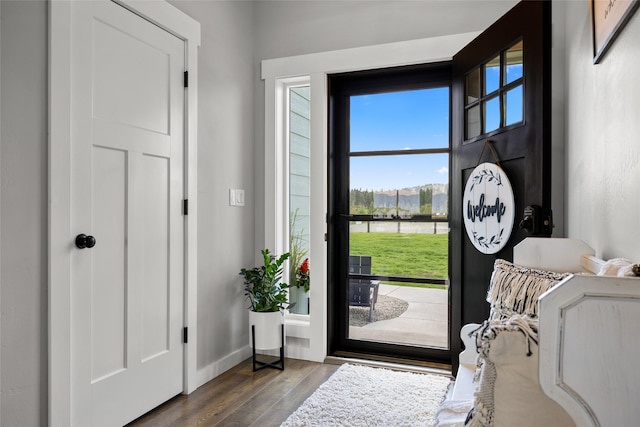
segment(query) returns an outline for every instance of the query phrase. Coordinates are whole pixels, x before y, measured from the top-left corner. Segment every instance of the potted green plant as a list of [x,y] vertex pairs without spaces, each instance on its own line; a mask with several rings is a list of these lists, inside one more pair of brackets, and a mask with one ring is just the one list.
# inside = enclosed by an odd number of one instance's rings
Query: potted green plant
[[250,331],[255,327],[255,349],[271,349],[280,347],[284,344],[281,339],[281,327],[283,320],[284,311],[291,306],[288,301],[287,284],[282,282],[283,264],[289,258],[290,254],[286,252],[279,257],[272,256],[268,249],[262,249],[264,265],[250,269],[242,268],[239,275],[243,275],[245,295],[250,304],[249,323]]

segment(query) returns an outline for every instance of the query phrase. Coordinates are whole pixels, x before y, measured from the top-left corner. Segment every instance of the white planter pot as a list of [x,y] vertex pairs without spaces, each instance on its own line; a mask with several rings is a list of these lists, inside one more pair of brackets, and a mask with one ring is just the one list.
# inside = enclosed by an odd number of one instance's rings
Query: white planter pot
[[292,313],[299,314],[309,314],[309,301],[310,291],[304,291],[304,288],[298,288],[294,286],[289,288],[290,298],[290,302],[295,304],[291,310]]
[[282,341],[281,325],[284,325],[284,316],[282,312],[259,312],[249,311],[249,320],[250,346],[251,344],[252,328],[255,324],[255,349],[267,350],[270,349],[277,349],[285,345]]

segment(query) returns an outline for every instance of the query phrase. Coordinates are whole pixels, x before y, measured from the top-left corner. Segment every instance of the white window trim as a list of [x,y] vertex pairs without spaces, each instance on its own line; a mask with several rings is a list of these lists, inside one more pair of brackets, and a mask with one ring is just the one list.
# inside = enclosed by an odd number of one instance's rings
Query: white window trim
[[287,248],[288,211],[287,158],[285,124],[282,120],[284,89],[288,83],[309,79],[311,102],[310,192],[311,196],[310,237],[309,255],[313,263],[310,305],[310,315],[302,317],[287,316],[287,335],[309,340],[308,345],[300,345],[294,340],[287,343],[287,356],[321,362],[327,356],[327,248],[325,240],[327,204],[327,130],[328,124],[327,75],[334,73],[445,61],[451,60],[455,54],[477,36],[478,32],[453,35],[282,58],[262,60],[262,78],[265,82],[265,174],[264,178],[265,210],[265,245],[280,253]]

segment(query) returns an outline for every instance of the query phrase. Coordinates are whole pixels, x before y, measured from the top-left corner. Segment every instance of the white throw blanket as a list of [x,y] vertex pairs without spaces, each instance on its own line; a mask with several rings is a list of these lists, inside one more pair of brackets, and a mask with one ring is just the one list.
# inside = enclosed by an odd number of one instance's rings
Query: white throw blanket
[[637,270],[637,265],[631,261],[627,259],[621,258],[616,258],[606,261],[598,273],[598,275],[625,277],[634,277],[635,275],[633,271],[635,266]]
[[472,399],[467,401],[445,401],[441,406],[436,416],[437,420],[436,427],[463,427],[469,412],[473,408],[473,403]]

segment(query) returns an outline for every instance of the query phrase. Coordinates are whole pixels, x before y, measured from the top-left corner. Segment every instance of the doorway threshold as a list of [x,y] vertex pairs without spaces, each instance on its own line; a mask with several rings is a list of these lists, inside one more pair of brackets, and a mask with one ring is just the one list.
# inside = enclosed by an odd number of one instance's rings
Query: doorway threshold
[[420,373],[425,373],[452,376],[452,370],[451,365],[447,364],[438,363],[389,357],[375,355],[348,353],[344,353],[340,352],[325,358],[324,363],[329,364],[343,364],[348,363],[380,368],[385,368],[393,370]]

